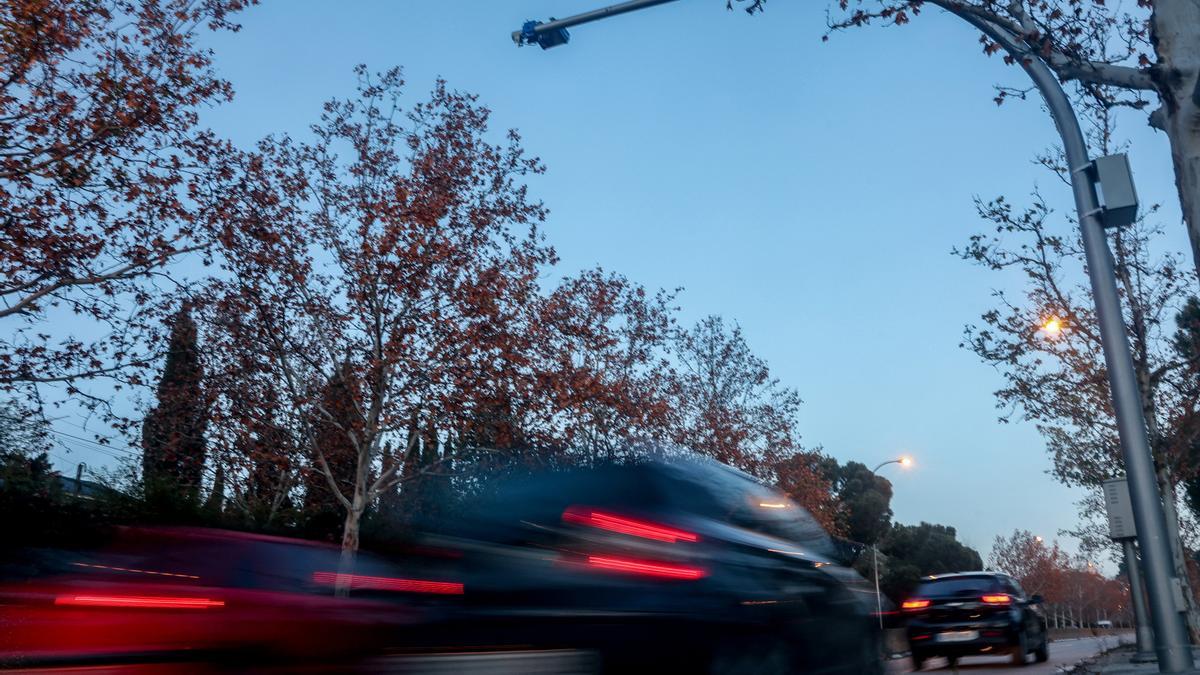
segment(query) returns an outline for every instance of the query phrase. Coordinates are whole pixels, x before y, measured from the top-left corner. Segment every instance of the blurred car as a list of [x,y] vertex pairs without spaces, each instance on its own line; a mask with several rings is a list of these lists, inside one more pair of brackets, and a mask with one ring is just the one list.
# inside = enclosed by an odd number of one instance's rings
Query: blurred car
[[961,656],[1009,654],[1014,665],[1024,665],[1031,651],[1038,663],[1048,660],[1048,636],[1046,619],[1041,610],[1042,599],[1039,595],[1028,596],[1014,579],[1004,574],[985,572],[967,572],[924,577],[911,598],[902,602],[902,611],[907,618],[907,637],[914,666],[918,670],[928,658],[946,656],[953,665]]
[[444,623],[429,627],[435,635],[448,636],[442,647],[472,648],[576,649],[599,655],[599,669],[612,672],[790,673],[794,672],[877,673],[881,667],[874,594],[863,579],[836,560],[837,547],[806,511],[784,495],[729,467],[705,461],[659,461],[586,470],[562,470],[505,482],[430,540],[435,549],[459,552],[444,560],[467,590]]
[[[430,580],[398,578],[388,564],[361,553],[350,575],[339,571],[339,549],[323,544],[279,537],[192,528],[121,528],[109,544],[89,551],[56,550],[32,552],[18,562],[9,561],[0,584],[0,667],[121,666],[120,671],[140,664],[171,664],[168,670],[191,670],[200,665],[237,665],[334,662],[344,664],[380,651],[418,618],[402,599],[413,595],[460,592],[460,586]],[[351,589],[350,597],[334,597],[338,582]]]

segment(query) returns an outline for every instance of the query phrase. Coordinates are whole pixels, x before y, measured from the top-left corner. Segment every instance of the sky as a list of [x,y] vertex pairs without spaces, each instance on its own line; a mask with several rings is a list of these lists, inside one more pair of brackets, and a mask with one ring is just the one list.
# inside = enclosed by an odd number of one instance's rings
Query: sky
[[[526,19],[568,15],[594,8],[606,0],[267,1],[243,14],[241,32],[206,36],[220,74],[234,84],[236,100],[203,114],[203,122],[243,146],[274,132],[304,136],[326,99],[354,92],[353,66],[404,66],[411,102],[420,101],[440,76],[453,88],[476,93],[493,112],[493,131],[518,128],[529,152],[542,158],[549,170],[530,185],[551,211],[544,229],[562,259],[553,277],[600,265],[652,288],[680,288],[681,319],[687,324],[711,313],[739,322],[752,348],[805,400],[799,425],[805,442],[838,458],[873,465],[907,452],[917,461],[907,472],[893,464],[882,471],[893,481],[895,520],[949,524],[986,558],[995,536],[1025,528],[1050,539],[1075,524],[1077,492],[1054,482],[1044,444],[1030,423],[999,424],[993,396],[1001,376],[958,346],[965,326],[987,309],[992,288],[1019,289],[1021,279],[972,267],[949,253],[983,228],[971,198],[1008,195],[1019,202],[1037,184],[1057,208],[1070,208],[1068,189],[1030,161],[1058,136],[1037,99],[994,105],[994,83],[1027,85],[1022,72],[982,53],[976,33],[960,21],[931,7],[904,28],[873,27],[834,35],[824,43],[827,3],[772,1],[759,16],[726,10],[724,0],[683,0],[573,30],[571,44],[547,51],[514,47],[509,35]],[[1186,250],[1165,137],[1146,128],[1144,114],[1123,122],[1142,202],[1163,202],[1164,250]],[[109,462],[79,443],[69,458]]]

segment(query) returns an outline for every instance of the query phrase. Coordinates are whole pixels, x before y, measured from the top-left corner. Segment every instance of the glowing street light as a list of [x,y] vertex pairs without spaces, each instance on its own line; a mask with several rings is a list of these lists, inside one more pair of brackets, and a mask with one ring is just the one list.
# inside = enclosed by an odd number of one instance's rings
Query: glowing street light
[[890,464],[898,464],[905,468],[909,468],[913,465],[914,461],[912,457],[908,455],[901,455],[900,457],[882,462],[873,469],[872,470],[872,474],[876,474],[881,468]]
[[1061,335],[1064,328],[1064,321],[1056,316],[1052,316],[1043,321],[1040,327],[1040,331],[1048,337],[1055,338]]

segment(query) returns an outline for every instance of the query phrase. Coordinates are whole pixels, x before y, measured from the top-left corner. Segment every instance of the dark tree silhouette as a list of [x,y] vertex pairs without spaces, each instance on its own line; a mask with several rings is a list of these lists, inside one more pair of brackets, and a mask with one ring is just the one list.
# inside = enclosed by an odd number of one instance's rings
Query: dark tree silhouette
[[202,384],[204,375],[197,342],[197,327],[191,316],[190,308],[184,305],[171,321],[169,343],[165,363],[157,391],[157,405],[145,417],[142,430],[143,460],[143,481],[147,502],[157,507],[192,509],[198,505],[206,455],[205,431],[208,421],[208,405]]

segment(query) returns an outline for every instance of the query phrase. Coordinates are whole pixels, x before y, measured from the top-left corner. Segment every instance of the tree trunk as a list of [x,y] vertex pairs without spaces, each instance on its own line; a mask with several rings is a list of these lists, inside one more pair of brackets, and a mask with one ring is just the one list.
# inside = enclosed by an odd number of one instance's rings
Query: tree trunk
[[338,574],[335,587],[335,595],[339,597],[345,597],[349,595],[357,550],[359,546],[360,523],[363,509],[359,507],[359,500],[356,495],[353,507],[347,510],[344,525]]
[[1200,6],[1193,0],[1155,0],[1152,22],[1152,38],[1158,58],[1154,76],[1163,106],[1151,116],[1151,124],[1163,130],[1168,136],[1183,218],[1187,227],[1196,268],[1200,272],[1200,104],[1195,100],[1197,79],[1200,74]]

